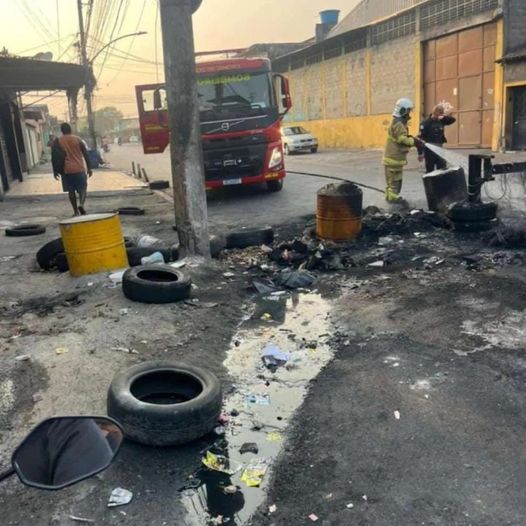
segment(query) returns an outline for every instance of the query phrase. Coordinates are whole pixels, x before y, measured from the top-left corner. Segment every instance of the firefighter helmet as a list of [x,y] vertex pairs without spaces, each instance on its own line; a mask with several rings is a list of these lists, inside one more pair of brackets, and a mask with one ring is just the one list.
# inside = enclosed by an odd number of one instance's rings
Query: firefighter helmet
[[395,107],[393,112],[393,116],[399,118],[406,117],[414,107],[413,103],[410,99],[406,98],[401,98],[396,102]]

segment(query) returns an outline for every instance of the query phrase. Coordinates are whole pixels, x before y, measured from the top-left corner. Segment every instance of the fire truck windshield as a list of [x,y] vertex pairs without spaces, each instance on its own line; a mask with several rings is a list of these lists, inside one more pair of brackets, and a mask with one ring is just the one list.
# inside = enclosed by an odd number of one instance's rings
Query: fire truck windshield
[[225,119],[243,118],[257,116],[266,116],[273,105],[272,88],[269,73],[230,72],[226,71],[212,76],[198,76],[198,96],[201,115],[201,120],[203,124]]

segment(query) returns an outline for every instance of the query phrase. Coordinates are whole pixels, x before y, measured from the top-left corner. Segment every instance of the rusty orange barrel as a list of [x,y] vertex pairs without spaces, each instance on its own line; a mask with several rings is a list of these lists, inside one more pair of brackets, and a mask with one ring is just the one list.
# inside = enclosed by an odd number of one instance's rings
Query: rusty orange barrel
[[317,236],[322,239],[337,242],[344,242],[354,240],[361,234],[362,226],[363,193],[359,187],[352,183],[343,183],[339,184],[330,184],[318,191],[317,198],[317,211],[316,226]]
[[113,213],[105,214],[95,214],[76,217],[60,222],[60,229],[71,276],[79,276],[129,267],[119,216]]

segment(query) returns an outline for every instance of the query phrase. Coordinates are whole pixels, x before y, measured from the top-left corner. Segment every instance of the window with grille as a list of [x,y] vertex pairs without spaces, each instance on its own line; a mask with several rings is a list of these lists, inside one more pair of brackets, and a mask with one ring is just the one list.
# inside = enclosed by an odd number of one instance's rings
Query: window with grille
[[319,52],[319,53],[312,55],[306,57],[306,61],[305,61],[307,65],[310,65],[322,62],[323,58],[323,56],[322,52]]
[[414,10],[401,15],[371,27],[372,32],[371,33],[372,44],[376,45],[405,36],[416,33],[416,11]]
[[349,53],[365,48],[367,45],[367,30],[361,30],[357,31],[353,31],[344,41],[344,53]]
[[421,29],[425,30],[435,26],[442,25],[453,20],[479,13],[492,9],[496,9],[499,5],[499,0],[435,0],[421,7]]

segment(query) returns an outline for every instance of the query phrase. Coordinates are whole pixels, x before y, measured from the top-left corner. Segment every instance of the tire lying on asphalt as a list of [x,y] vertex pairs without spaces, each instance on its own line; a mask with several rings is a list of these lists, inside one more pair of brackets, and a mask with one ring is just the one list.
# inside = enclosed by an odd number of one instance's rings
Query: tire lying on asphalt
[[161,362],[144,362],[117,373],[113,379],[108,392],[107,401],[107,413],[122,425],[126,438],[145,445],[154,446],[174,446],[188,443],[209,433],[217,424],[222,405],[222,397],[220,383],[212,373],[202,369],[178,363]]
[[190,296],[191,288],[191,279],[184,273],[167,265],[142,265],[127,270],[123,276],[122,286],[124,295],[131,300],[144,303],[171,303],[186,299]]
[[152,190],[161,190],[166,189],[170,187],[170,185],[169,181],[165,180],[161,180],[159,181],[153,181],[149,183],[149,188]]
[[247,229],[227,234],[226,239],[226,249],[238,248],[242,249],[252,246],[259,246],[265,244],[271,244],[274,240],[274,232],[272,227],[264,227],[266,228],[254,229]]
[[283,188],[283,179],[279,180],[275,180],[269,181],[266,183],[268,191],[271,192],[278,192],[282,190]]
[[67,272],[69,269],[69,264],[65,253],[64,252],[57,254],[57,255],[55,259],[55,265],[56,267],[59,272]]
[[132,268],[141,265],[142,265],[141,261],[143,257],[147,257],[151,256],[154,252],[161,252],[166,262],[175,261],[178,257],[178,249],[176,248],[171,249],[167,248],[156,248],[154,247],[150,248],[130,247],[132,248],[127,248],[127,252],[129,264]]
[[118,209],[115,211],[121,215],[129,215],[138,216],[143,215],[145,214],[145,210],[141,208],[137,207],[123,207]]
[[6,228],[5,235],[9,237],[22,237],[40,235],[46,232],[46,227],[42,225],[36,224],[20,224],[10,228]]
[[498,206],[496,202],[480,203],[460,202],[462,203],[456,203],[450,206],[447,215],[453,222],[458,222],[469,223],[483,221],[490,221],[496,218],[497,214]]
[[64,252],[64,248],[63,243],[61,238],[57,238],[47,243],[41,247],[38,251],[36,255],[36,259],[40,267],[45,270],[49,270],[56,266],[55,261],[57,255]]

